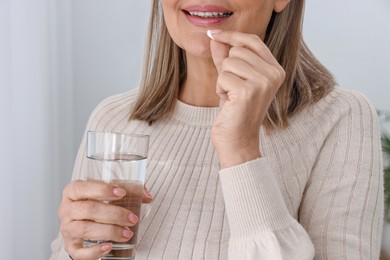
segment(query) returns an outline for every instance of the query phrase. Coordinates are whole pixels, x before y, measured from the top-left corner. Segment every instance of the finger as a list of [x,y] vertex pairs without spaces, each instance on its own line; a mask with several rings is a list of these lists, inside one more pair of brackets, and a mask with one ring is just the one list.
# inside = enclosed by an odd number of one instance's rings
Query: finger
[[215,65],[218,72],[219,74],[222,70],[222,66],[223,60],[227,58],[229,55],[229,46],[225,44],[215,41],[212,40],[210,43],[210,49],[213,61]]
[[144,187],[142,199],[142,203],[144,203],[148,204],[152,202],[153,201],[153,197],[152,196],[147,189],[145,185]]
[[223,71],[232,73],[238,76],[244,80],[249,80],[257,86],[262,86],[262,82],[265,84],[269,84],[273,82],[276,84],[271,84],[279,87],[282,83],[285,77],[284,74],[284,70],[277,67],[271,66],[263,61],[259,61],[256,67],[251,66],[245,61],[241,59],[236,58],[232,58],[228,57],[230,58],[225,59],[223,63]]
[[251,78],[253,74],[257,74],[257,73],[253,67],[251,66],[246,62],[241,59],[235,58],[229,58],[231,57],[224,59],[222,66],[222,71],[225,72],[229,72],[236,75],[244,80]]
[[108,254],[111,250],[112,248],[112,244],[110,243],[103,243],[93,246],[84,248],[82,244],[78,243],[74,243],[73,245],[65,247],[65,251],[72,257],[72,259],[94,260],[99,259],[104,256]]
[[[244,93],[248,89],[244,86],[243,88],[243,81],[241,78],[234,74],[229,72],[222,72],[219,76],[217,82],[217,95],[219,95],[224,101],[229,100],[235,99],[240,92]],[[242,91],[233,91],[238,87],[236,86],[240,86],[241,89],[242,87]]]
[[248,64],[253,67],[253,69],[257,71],[257,73],[250,74],[248,73],[247,79],[251,78],[253,80],[258,80],[258,78],[269,78],[271,82],[276,82],[279,87],[283,82],[285,78],[285,72],[282,66],[278,63],[270,64],[259,56],[255,55],[252,51],[247,49],[243,47],[231,47],[229,53],[229,58],[235,58],[244,60]]
[[100,240],[112,240],[118,242],[125,242],[129,240],[133,236],[133,232],[127,227],[123,227],[115,225],[111,225],[98,223],[90,221],[72,221],[60,229],[63,237],[82,240],[93,240],[91,241]]
[[104,201],[118,200],[119,199],[126,195],[126,192],[127,191],[115,184],[107,183],[100,181],[87,181],[77,180],[73,181],[66,186],[64,190],[63,198],[66,199],[75,201],[80,200],[87,200],[85,199]]
[[65,204],[63,208],[63,219],[76,220],[89,220],[101,223],[109,224],[113,224],[123,226],[134,226],[138,221],[138,217],[129,210],[123,207],[118,206],[105,203],[97,201],[85,200],[87,201],[76,201],[72,203]]
[[244,47],[231,47],[229,51],[229,56],[230,58],[234,58],[241,59],[248,63],[250,66],[255,67],[255,68],[260,66],[261,65],[265,64],[269,66],[269,64],[256,54],[250,50]]
[[252,51],[265,60],[270,64],[277,65],[278,63],[274,57],[271,52],[265,44],[260,37],[254,34],[248,34],[240,32],[232,31],[214,31],[216,32],[211,32],[214,39],[214,41],[235,47],[244,47]]

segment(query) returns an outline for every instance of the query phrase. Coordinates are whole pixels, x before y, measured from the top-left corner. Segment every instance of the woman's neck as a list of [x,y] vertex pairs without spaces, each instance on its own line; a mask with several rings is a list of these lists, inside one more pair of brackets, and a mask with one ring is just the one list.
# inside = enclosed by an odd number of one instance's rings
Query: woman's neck
[[211,59],[200,58],[189,55],[186,56],[187,66],[187,75],[186,79],[181,88],[179,96],[179,100],[187,104],[195,106],[204,107],[219,107],[219,98],[216,92],[216,83],[218,75],[217,71],[213,62]]

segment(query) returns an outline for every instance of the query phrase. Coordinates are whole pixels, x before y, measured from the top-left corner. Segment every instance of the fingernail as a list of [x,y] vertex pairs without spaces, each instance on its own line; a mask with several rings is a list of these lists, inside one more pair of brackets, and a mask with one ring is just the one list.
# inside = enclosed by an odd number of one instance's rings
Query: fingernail
[[134,224],[138,222],[138,217],[136,215],[132,214],[130,214],[129,217],[129,221]]
[[105,244],[101,247],[101,251],[107,251],[111,249],[111,245],[109,244]]
[[124,189],[120,188],[114,188],[113,190],[113,194],[116,196],[121,197],[126,195],[126,191]]
[[126,238],[131,238],[133,236],[133,232],[132,231],[128,229],[124,229],[122,233],[122,235]]
[[152,199],[152,195],[146,190],[148,189],[144,189],[143,193],[145,194],[143,195],[149,198]]
[[214,40],[216,39],[212,36],[215,34],[217,34],[223,31],[221,30],[207,30],[207,36],[213,40]]

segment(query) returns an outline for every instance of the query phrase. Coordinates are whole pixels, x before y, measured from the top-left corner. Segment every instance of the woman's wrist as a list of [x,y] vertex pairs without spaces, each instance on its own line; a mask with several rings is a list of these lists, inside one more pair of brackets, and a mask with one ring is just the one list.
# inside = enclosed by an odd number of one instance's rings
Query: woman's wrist
[[220,165],[220,169],[224,169],[236,166],[242,164],[246,162],[255,160],[256,159],[261,157],[261,153],[258,147],[257,148],[251,149],[245,148],[247,149],[224,150],[217,152],[219,157]]

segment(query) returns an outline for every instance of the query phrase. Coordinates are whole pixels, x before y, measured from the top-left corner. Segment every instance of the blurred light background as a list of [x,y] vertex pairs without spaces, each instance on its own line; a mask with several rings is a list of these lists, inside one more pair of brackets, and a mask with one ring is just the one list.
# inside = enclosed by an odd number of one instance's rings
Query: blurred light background
[[[0,0],[0,111],[1,119],[0,136],[1,180],[4,186],[0,190],[0,249],[3,259],[48,259],[50,254],[50,243],[58,232],[59,221],[56,213],[62,194],[62,189],[70,179],[74,159],[89,115],[97,104],[105,97],[137,87],[139,83],[144,42],[149,12],[150,1],[122,0]],[[365,94],[377,108],[390,111],[390,2],[386,0],[373,0],[369,2],[361,0],[329,1],[307,1],[304,29],[305,40],[321,61],[332,71],[343,88],[357,90]]]

